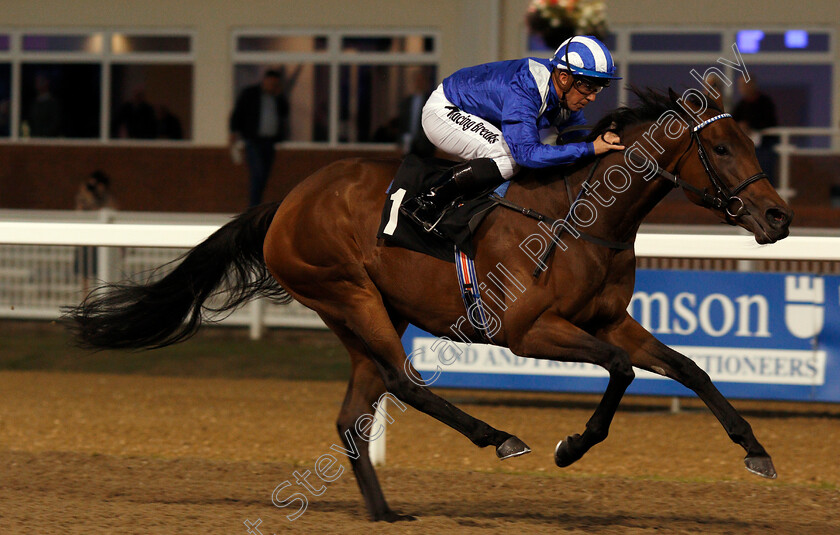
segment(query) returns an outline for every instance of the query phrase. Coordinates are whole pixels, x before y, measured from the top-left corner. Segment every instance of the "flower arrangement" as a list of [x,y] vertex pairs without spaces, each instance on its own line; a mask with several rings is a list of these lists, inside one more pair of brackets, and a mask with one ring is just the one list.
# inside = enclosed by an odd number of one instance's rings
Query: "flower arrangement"
[[592,35],[603,40],[607,33],[607,28],[605,12],[606,8],[605,2],[594,0],[531,0],[526,15],[526,21],[531,31],[541,36],[546,45],[552,49],[556,48],[566,39],[575,35]]

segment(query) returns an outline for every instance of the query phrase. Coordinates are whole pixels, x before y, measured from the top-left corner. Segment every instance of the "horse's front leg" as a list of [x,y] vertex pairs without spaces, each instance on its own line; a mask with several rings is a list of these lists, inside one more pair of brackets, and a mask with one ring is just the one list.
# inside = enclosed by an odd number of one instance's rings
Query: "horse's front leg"
[[708,376],[694,361],[672,349],[658,340],[631,317],[627,315],[618,327],[597,335],[603,340],[621,347],[627,351],[634,366],[671,378],[694,391],[718,419],[731,439],[746,450],[745,466],[749,471],[767,478],[776,478],[776,472],[770,457],[762,445],[758,442],[749,424],[717,389]]
[[529,329],[511,341],[510,348],[515,354],[527,357],[558,361],[591,363],[605,368],[610,376],[607,388],[595,411],[587,423],[585,431],[581,434],[572,435],[559,442],[555,451],[555,461],[558,466],[565,467],[580,459],[590,448],[606,438],[613,418],[623,394],[634,378],[634,374],[629,357],[623,349],[601,341],[565,320],[555,315],[545,313]]

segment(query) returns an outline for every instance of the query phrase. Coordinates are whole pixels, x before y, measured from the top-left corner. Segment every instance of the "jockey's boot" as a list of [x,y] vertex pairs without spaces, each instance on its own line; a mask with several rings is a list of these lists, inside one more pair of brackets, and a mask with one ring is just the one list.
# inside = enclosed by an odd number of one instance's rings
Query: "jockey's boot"
[[427,191],[419,194],[404,204],[403,212],[421,225],[428,232],[434,232],[437,225],[446,211],[458,201],[474,198],[480,194],[495,189],[505,180],[501,175],[495,162],[488,158],[480,158],[458,164],[449,169],[443,182]]

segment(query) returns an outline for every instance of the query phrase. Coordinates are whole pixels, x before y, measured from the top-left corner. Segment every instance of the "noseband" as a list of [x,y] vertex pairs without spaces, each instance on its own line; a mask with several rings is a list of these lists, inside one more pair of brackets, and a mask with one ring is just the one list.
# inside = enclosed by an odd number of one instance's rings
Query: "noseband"
[[[680,187],[697,195],[701,198],[701,202],[708,207],[725,211],[730,218],[736,219],[748,212],[743,200],[737,195],[751,184],[762,179],[769,179],[765,172],[760,172],[746,179],[730,190],[721,179],[709,159],[699,135],[700,131],[707,126],[719,120],[733,117],[728,113],[722,113],[696,125],[690,132],[691,143],[686,151],[678,160],[678,164],[689,151],[692,145],[696,142],[700,161],[711,183],[715,190],[713,194],[709,193],[706,187],[702,190],[657,166],[657,174],[673,182],[675,187]],[[648,165],[648,161],[643,161],[631,153],[631,159],[638,165]]]
[[[692,139],[697,142],[699,158],[712,184],[716,190],[715,201],[718,201],[712,205],[716,208],[725,208],[726,214],[735,219],[747,212],[744,201],[736,195],[754,182],[763,179],[769,179],[765,172],[760,172],[746,179],[731,190],[725,185],[711,164],[699,135],[700,130],[712,123],[725,118],[733,118],[729,113],[722,113],[703,122],[694,127],[691,132]],[[738,206],[737,210],[731,210],[735,202]]]

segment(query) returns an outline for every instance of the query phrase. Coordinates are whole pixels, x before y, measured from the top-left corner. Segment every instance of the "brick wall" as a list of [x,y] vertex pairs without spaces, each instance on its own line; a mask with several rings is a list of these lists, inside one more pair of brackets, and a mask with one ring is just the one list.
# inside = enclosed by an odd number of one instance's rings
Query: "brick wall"
[[[57,146],[37,144],[0,145],[0,208],[37,209],[72,209],[79,184],[96,168],[104,171],[112,178],[112,189],[120,209],[136,211],[218,212],[239,212],[247,208],[248,190],[247,166],[235,166],[225,148],[182,148],[97,146]],[[327,164],[343,158],[359,156],[359,151],[339,150],[296,150],[280,149],[264,196],[266,200],[279,199],[302,179]],[[397,152],[374,152],[364,151],[364,155],[374,157],[397,157]]]
[[[102,169],[112,177],[114,191],[120,209],[135,211],[221,212],[241,212],[247,205],[248,180],[246,167],[232,164],[228,149],[195,147],[79,146],[32,144],[0,144],[0,208],[39,209],[72,209],[74,196],[80,182],[95,169]],[[840,156],[798,157],[792,158],[792,186],[798,193],[792,204],[796,215],[794,226],[840,228],[840,208],[831,207],[830,189],[840,184]],[[279,199],[302,179],[327,164],[342,158],[360,156],[359,151],[347,150],[279,149],[273,171],[265,196],[266,200]],[[718,220],[709,212],[688,202],[681,191],[675,190],[653,212],[646,221],[652,223],[698,224],[715,224]],[[372,157],[398,157],[397,152],[365,152],[360,153]]]

